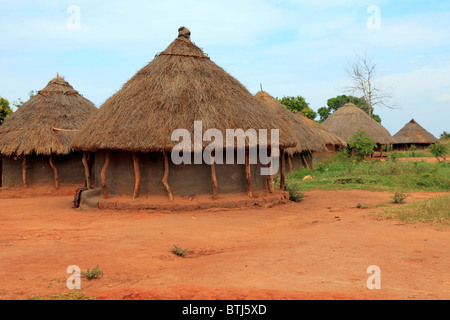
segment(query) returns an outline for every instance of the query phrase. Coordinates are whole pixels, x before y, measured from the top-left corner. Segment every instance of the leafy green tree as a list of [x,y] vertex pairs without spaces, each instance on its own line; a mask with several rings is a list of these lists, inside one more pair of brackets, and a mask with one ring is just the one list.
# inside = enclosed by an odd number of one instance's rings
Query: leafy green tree
[[377,144],[372,141],[366,132],[359,129],[358,130],[358,131],[353,134],[348,143],[348,147],[352,149],[357,161],[365,160],[364,159],[364,157],[372,153],[377,145]]
[[280,99],[277,98],[278,101],[287,108],[294,113],[296,112],[300,112],[301,113],[308,118],[313,120],[317,117],[317,113],[310,108],[309,103],[307,103],[305,99],[301,96],[294,97],[292,96],[287,96]]
[[449,133],[445,131],[440,135],[440,139],[446,139],[450,138],[450,133]]
[[[18,99],[13,102],[13,106],[17,108],[18,108],[25,102],[23,101],[19,98],[20,99]],[[29,99],[30,99],[34,97],[37,93],[37,91],[32,90],[28,93]]]
[[446,156],[448,153],[447,147],[443,144],[441,143],[438,143],[430,145],[429,149],[430,151],[436,158],[439,162],[442,161],[438,158],[442,158],[444,162],[446,160]]
[[[323,121],[329,117],[332,113],[336,111],[347,103],[352,103],[359,107],[369,115],[369,109],[367,103],[363,97],[360,98],[352,96],[342,95],[336,96],[338,97],[331,98],[327,100],[327,107],[322,107],[318,109],[318,113],[320,117],[320,121]],[[372,114],[372,118],[381,124],[381,119],[378,115]]]
[[7,99],[0,97],[0,126],[6,118],[12,113],[12,108],[11,110],[9,102]]

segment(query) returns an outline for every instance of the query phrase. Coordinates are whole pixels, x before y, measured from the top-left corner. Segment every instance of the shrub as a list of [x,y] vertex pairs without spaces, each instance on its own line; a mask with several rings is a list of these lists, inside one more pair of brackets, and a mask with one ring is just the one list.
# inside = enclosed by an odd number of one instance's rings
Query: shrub
[[299,188],[298,183],[294,183],[296,184],[287,184],[286,187],[286,191],[290,192],[289,193],[289,199],[290,201],[299,202],[303,199],[304,195],[303,193],[299,191]]
[[429,148],[430,152],[437,158],[439,162],[442,161],[438,158],[443,158],[444,162],[446,160],[446,156],[448,152],[447,148],[444,144],[438,143],[440,144],[432,144]]
[[88,279],[95,279],[99,277],[101,275],[103,275],[103,271],[100,270],[99,265],[98,265],[91,269],[89,267],[86,273],[82,272],[80,273],[83,275]]
[[349,148],[352,148],[356,157],[357,161],[360,161],[364,159],[364,157],[372,153],[377,145],[370,138],[366,132],[359,129],[358,130],[357,132],[353,134],[348,143]]
[[400,204],[404,203],[407,197],[412,196],[409,194],[407,194],[403,192],[399,191],[395,191],[394,195],[392,196],[391,197],[393,203],[396,204]]
[[172,250],[173,253],[179,256],[184,257],[185,257],[185,256],[188,251],[188,249],[183,249],[174,244],[174,248]]

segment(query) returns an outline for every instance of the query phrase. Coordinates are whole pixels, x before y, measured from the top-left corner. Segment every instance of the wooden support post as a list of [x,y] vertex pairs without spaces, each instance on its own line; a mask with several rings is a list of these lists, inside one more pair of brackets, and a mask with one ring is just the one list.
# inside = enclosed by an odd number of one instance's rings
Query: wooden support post
[[27,167],[26,160],[26,156],[24,153],[22,160],[22,174],[23,184],[25,188],[28,188],[28,184],[26,172]]
[[215,165],[215,152],[212,152],[211,157],[211,174],[213,185],[213,199],[217,199],[218,197],[218,186],[216,174]]
[[284,191],[285,191],[285,149],[283,149],[281,150],[281,154],[280,161],[281,159],[280,168],[280,189]]
[[165,165],[164,175],[162,181],[163,185],[164,185],[166,190],[168,194],[169,201],[173,201],[173,197],[171,189],[168,183],[169,167],[169,163],[167,151],[164,151],[164,167]]
[[106,176],[106,172],[110,162],[110,150],[107,150],[106,152],[106,156],[104,165],[101,172],[101,182],[102,186],[103,196],[104,199],[108,199],[109,195],[108,194]]
[[86,188],[90,189],[91,187],[91,181],[89,163],[87,157],[87,153],[85,152],[84,151],[82,161],[84,168],[85,172],[85,176]]
[[268,156],[270,159],[271,160],[269,164],[270,168],[269,166],[270,173],[267,177],[267,184],[269,193],[273,193],[274,189],[273,182],[273,174],[272,169],[273,163],[272,152],[270,148],[269,147],[268,154],[269,152]]
[[58,173],[56,168],[53,162],[53,154],[50,154],[49,159],[49,163],[51,168],[53,172],[54,184],[56,189],[59,189],[59,182]]
[[135,151],[132,153],[134,169],[135,179],[135,186],[133,196],[133,200],[134,200],[139,197],[140,189],[141,178],[140,173],[139,162],[139,158]]
[[249,158],[249,148],[246,148],[245,151],[245,163],[246,179],[247,193],[250,198],[252,197],[251,177],[251,170]]
[[288,154],[287,156],[288,158],[289,169],[290,173],[293,173],[293,169],[291,159],[292,156]]
[[307,168],[311,171],[312,168],[310,166],[305,157],[303,152],[302,151],[301,156],[303,161],[306,167],[309,167]]

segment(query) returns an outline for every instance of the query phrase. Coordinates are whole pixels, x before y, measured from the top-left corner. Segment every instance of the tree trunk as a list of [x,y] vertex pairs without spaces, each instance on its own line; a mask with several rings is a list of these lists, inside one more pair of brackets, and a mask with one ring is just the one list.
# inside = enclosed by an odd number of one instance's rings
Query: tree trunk
[[86,188],[87,187],[89,190],[91,187],[91,182],[90,169],[87,157],[87,153],[85,152],[84,151],[82,161],[85,171]]

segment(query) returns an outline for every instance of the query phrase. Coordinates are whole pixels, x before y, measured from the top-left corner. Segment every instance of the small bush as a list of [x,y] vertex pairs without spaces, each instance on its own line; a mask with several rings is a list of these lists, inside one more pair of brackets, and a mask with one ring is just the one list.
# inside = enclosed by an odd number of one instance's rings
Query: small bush
[[185,257],[185,256],[188,251],[188,249],[183,249],[174,244],[174,248],[172,250],[173,253],[179,256],[184,257]]
[[368,208],[368,206],[363,204],[358,203],[356,206],[356,208],[360,209],[364,209]]
[[100,270],[99,265],[98,265],[91,269],[89,267],[86,273],[82,272],[80,273],[83,275],[89,280],[98,278],[98,277],[103,275],[103,271]]
[[353,134],[348,143],[349,148],[353,149],[356,157],[357,161],[361,161],[364,160],[364,157],[371,154],[373,152],[377,145],[373,142],[365,131],[361,131],[359,128],[357,132]]
[[407,194],[403,192],[399,191],[395,191],[394,195],[392,197],[391,195],[392,203],[396,204],[400,204],[404,203],[407,197],[412,196],[409,194]]
[[444,161],[446,160],[446,156],[448,152],[447,148],[444,144],[438,143],[440,144],[432,144],[429,148],[430,152],[434,155],[433,156],[437,158],[439,162],[441,161],[440,159],[441,157]]
[[297,183],[295,184],[287,184],[286,187],[286,191],[290,192],[289,193],[289,199],[290,201],[299,202],[304,198],[304,194],[303,193],[299,191],[299,187]]

